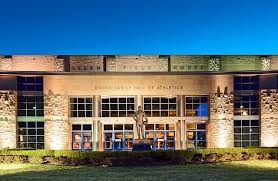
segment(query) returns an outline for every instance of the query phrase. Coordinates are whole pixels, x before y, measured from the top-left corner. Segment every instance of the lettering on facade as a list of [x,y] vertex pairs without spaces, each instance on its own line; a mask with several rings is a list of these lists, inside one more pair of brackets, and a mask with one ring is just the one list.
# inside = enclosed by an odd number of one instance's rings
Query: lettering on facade
[[96,90],[147,90],[145,89],[150,90],[183,90],[184,88],[183,86],[169,85],[165,85],[155,86],[151,85],[145,86],[127,86],[123,85],[107,86],[97,86],[96,84],[95,89]]
[[207,66],[201,65],[181,65],[179,66],[175,65],[172,70],[176,71],[181,70],[181,71],[185,70],[190,71],[205,71],[207,70]]

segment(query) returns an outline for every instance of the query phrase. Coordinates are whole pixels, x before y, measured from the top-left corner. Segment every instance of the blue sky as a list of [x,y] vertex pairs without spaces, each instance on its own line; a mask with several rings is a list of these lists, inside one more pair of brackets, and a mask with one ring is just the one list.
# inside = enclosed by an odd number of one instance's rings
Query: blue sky
[[213,54],[278,54],[278,1],[274,0],[97,0],[0,0],[0,54],[120,54]]

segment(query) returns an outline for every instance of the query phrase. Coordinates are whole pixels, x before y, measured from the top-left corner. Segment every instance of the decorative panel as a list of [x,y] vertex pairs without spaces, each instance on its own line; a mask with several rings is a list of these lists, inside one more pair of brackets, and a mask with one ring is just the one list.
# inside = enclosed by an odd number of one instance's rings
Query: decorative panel
[[54,58],[55,60],[56,56],[13,56],[12,59],[12,70],[15,71],[54,71]]
[[64,59],[55,58],[54,61],[54,71],[61,72],[65,71],[64,70]]
[[1,58],[0,56],[0,71],[11,71],[12,69],[12,58],[7,58],[3,57]]
[[270,69],[273,70],[278,70],[278,56],[272,56],[270,57],[271,61]]
[[261,60],[261,70],[262,70],[266,71],[271,69],[271,61],[270,57],[262,57]]
[[208,71],[209,69],[209,57],[207,56],[171,56],[171,62],[170,60],[171,66],[171,71],[174,72],[192,71]]
[[220,65],[221,67],[220,63],[220,59],[217,57],[211,57],[209,60],[209,71],[220,71]]
[[168,57],[150,56],[142,56],[138,55],[140,56],[123,56],[107,57],[106,60],[106,70],[109,72],[167,72],[168,70]]
[[260,57],[256,56],[222,56],[221,59],[221,70],[224,71],[232,71],[249,70],[261,70],[261,64]]
[[70,56],[70,71],[73,72],[102,72],[103,70],[103,56]]

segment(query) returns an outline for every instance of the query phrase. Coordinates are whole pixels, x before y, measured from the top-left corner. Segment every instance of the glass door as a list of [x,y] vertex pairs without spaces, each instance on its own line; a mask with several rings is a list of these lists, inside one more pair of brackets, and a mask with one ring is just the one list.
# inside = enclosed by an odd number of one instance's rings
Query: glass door
[[166,134],[166,149],[175,149],[175,131],[167,131]]
[[115,132],[114,135],[115,136],[114,141],[114,150],[123,150],[123,132]]
[[87,125],[83,124],[85,125],[72,125],[72,149],[75,150],[92,150],[92,125]]
[[156,149],[157,149],[160,150],[158,149],[164,150],[165,148],[165,132],[163,131],[156,131],[156,139],[157,145]]
[[124,136],[125,142],[125,149],[130,150],[132,150],[133,146],[133,132],[125,132],[125,138]]
[[113,148],[112,147],[113,143],[113,139],[112,132],[108,132],[104,133],[104,149],[107,150],[112,150]]
[[105,125],[104,126],[104,140],[103,138],[104,144],[104,150],[132,150],[133,146],[134,131],[133,130],[133,124],[107,124]]
[[151,149],[155,149],[156,148],[154,138],[154,132],[152,131],[146,131],[145,135],[146,133],[146,138],[150,140],[151,144]]
[[188,149],[199,149],[206,148],[206,124],[204,123],[195,123],[193,124],[187,124],[186,139],[187,150]]

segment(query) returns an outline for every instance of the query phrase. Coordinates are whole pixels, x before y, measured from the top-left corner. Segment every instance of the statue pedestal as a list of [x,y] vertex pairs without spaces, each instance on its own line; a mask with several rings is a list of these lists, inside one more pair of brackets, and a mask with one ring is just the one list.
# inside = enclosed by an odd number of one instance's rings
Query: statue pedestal
[[151,143],[150,139],[135,139],[133,143],[133,150],[131,151],[142,151],[151,150]]

